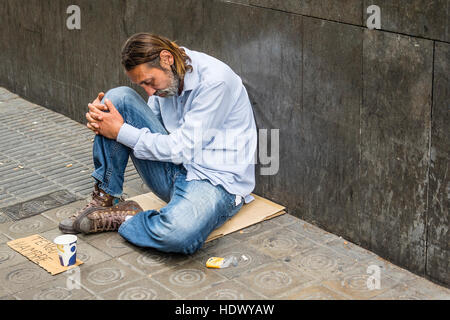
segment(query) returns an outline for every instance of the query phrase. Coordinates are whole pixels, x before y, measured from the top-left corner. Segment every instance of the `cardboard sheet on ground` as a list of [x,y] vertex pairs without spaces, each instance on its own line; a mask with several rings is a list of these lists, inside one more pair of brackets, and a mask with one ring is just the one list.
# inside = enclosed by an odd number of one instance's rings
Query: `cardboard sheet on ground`
[[39,235],[33,235],[28,237],[14,240],[6,243],[7,245],[40,266],[53,275],[59,274],[82,264],[84,263],[77,258],[75,266],[67,267],[61,266],[58,255],[56,244]]
[[[207,239],[206,242],[208,242],[226,235],[240,230],[263,221],[276,217],[285,213],[285,207],[268,200],[259,196],[252,194],[256,199],[248,204],[244,204],[240,211],[234,216],[220,227],[212,232]],[[128,199],[130,200],[134,200],[145,210],[159,210],[167,204],[151,192]]]

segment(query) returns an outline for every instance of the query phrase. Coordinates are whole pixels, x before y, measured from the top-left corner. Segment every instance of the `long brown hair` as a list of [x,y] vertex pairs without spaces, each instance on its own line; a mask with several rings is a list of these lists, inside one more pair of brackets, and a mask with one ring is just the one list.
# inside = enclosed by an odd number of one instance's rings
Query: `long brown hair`
[[160,53],[162,50],[166,50],[170,52],[174,58],[174,63],[171,67],[173,72],[177,74],[180,78],[184,78],[185,73],[192,70],[192,66],[187,63],[191,60],[184,50],[179,47],[176,43],[162,36],[148,33],[139,33],[132,36],[127,40],[122,49],[122,64],[128,72],[140,64],[148,63],[153,67],[161,69],[160,62]]

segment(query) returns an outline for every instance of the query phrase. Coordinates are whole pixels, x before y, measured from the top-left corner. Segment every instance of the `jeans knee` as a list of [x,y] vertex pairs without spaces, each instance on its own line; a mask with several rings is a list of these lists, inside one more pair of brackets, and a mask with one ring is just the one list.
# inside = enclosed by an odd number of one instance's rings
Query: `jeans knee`
[[122,98],[127,95],[132,95],[136,94],[135,90],[132,89],[132,88],[125,86],[121,86],[109,90],[106,92],[105,97],[111,100],[111,99],[116,97],[118,98]]
[[129,97],[134,97],[137,95],[136,91],[129,87],[125,86],[115,88],[111,89],[105,94],[105,98],[106,98],[112,102],[112,103],[121,114],[123,110],[123,109],[126,105],[126,103],[122,103]]

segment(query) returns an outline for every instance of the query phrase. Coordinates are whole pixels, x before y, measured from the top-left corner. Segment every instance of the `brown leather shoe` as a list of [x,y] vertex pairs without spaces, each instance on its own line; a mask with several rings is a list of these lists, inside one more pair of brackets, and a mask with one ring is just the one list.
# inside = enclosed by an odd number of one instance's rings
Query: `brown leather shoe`
[[72,234],[76,234],[80,232],[75,229],[74,226],[76,220],[100,208],[104,208],[111,207],[119,203],[124,202],[124,199],[114,197],[108,194],[95,185],[94,190],[92,193],[92,200],[82,209],[78,211],[70,217],[60,222],[59,227],[60,231],[64,233]]
[[137,202],[130,200],[119,203],[111,207],[105,208],[97,208],[88,214],[83,215],[76,219],[74,225],[74,229],[85,234],[95,233],[107,231],[117,231],[127,216],[133,216],[139,212],[144,211]]

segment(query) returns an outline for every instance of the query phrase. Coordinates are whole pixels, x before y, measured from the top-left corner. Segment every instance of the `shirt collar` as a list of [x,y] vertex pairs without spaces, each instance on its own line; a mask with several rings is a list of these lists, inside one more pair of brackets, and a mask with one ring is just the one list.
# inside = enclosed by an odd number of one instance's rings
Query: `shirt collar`
[[190,64],[193,68],[193,70],[185,74],[184,79],[183,89],[181,94],[182,94],[186,91],[190,91],[194,89],[199,83],[199,77],[197,71],[197,65],[192,53],[192,51],[184,47],[179,47],[184,49],[186,53],[190,58],[191,60]]

